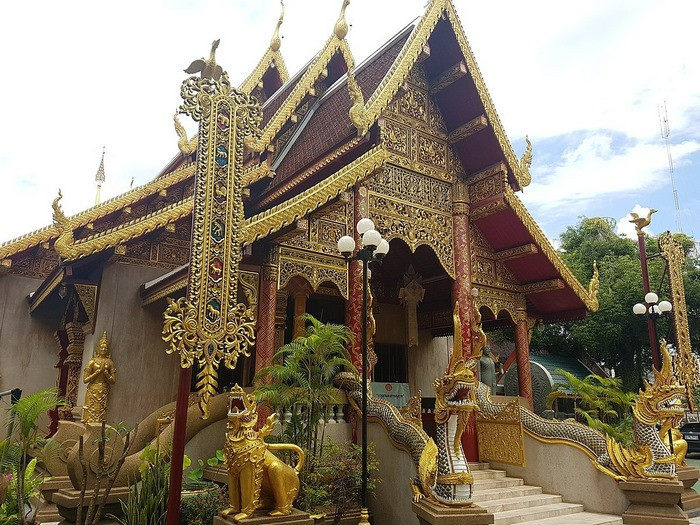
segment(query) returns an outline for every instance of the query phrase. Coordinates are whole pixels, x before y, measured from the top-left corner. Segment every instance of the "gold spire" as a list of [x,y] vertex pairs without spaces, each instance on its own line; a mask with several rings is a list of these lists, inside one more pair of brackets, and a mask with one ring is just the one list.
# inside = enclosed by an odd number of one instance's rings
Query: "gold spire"
[[270,50],[273,52],[278,52],[281,46],[280,28],[283,22],[284,14],[285,13],[283,0],[281,0],[281,10],[279,18],[272,38],[270,44]]
[[97,184],[96,191],[95,205],[98,205],[100,202],[100,198],[101,186],[105,181],[104,160],[105,150],[105,146],[103,146],[102,158],[95,177],[95,180]]
[[344,0],[341,9],[340,14],[334,28],[334,34],[339,40],[343,40],[349,31],[349,27],[346,21],[345,17],[345,13],[346,9],[350,2],[350,0]]

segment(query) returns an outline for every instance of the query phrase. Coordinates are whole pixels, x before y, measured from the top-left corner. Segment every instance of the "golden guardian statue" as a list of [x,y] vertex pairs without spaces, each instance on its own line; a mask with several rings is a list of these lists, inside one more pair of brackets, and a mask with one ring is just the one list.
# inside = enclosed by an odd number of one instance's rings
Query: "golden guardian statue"
[[84,371],[84,383],[88,384],[82,419],[83,423],[98,423],[105,420],[110,385],[114,384],[116,380],[116,369],[110,355],[109,342],[105,331],[98,343],[96,351]]

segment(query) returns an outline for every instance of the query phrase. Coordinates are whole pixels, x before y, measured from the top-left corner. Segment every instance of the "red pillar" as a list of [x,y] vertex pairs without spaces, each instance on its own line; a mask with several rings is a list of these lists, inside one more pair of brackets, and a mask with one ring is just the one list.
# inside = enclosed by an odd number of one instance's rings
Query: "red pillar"
[[[353,364],[361,372],[362,352],[362,301],[363,287],[362,265],[361,261],[350,261],[348,271],[348,298],[346,305],[345,319],[346,324],[353,334],[353,341],[348,348]],[[361,239],[355,227],[358,221],[363,218],[369,217],[369,208],[368,191],[366,187],[362,186],[354,188],[354,219],[352,225],[352,232],[346,233],[354,237],[357,247],[361,247]]]
[[[661,360],[655,321],[649,316],[647,316],[648,331],[650,343],[650,348],[653,367],[660,372],[661,369]],[[651,291],[649,281],[647,259],[644,233],[637,229],[643,285],[645,295]]]
[[533,409],[533,397],[531,380],[529,340],[527,321],[527,313],[523,310],[519,310],[516,317],[515,336],[515,347],[519,389],[519,395],[527,399],[531,410]]
[[[275,323],[276,319],[277,293],[277,266],[267,263],[262,266],[259,295],[256,334],[255,369],[256,373],[262,369],[273,364],[273,356],[276,350],[275,344],[276,330]],[[258,426],[264,424],[267,417],[270,413],[269,407],[263,405],[259,407]]]
[[[469,228],[469,209],[466,184],[458,183],[453,186],[453,246],[455,266],[455,279],[452,289],[452,305],[459,300],[460,310],[460,320],[462,335],[462,346],[464,358],[469,357],[472,353],[471,322],[473,313],[471,299],[472,278],[471,271],[471,256]],[[472,419],[462,437],[462,444],[468,461],[478,461],[478,451],[474,419]]]

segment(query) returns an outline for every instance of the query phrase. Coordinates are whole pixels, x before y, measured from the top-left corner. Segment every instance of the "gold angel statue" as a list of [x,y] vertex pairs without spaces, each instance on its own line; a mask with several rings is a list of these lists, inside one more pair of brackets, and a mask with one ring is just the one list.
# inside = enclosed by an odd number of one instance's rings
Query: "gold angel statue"
[[109,342],[105,331],[98,343],[96,351],[84,371],[84,383],[88,384],[82,419],[83,423],[98,423],[105,420],[108,396],[110,385],[115,383],[116,379],[116,369],[110,355]]

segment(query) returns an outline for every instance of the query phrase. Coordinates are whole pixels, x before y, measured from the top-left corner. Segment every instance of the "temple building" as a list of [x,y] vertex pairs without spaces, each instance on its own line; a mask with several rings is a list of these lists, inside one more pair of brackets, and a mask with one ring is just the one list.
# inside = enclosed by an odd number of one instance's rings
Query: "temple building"
[[[517,155],[507,137],[451,1],[431,0],[422,17],[399,31],[362,63],[356,64],[346,39],[347,25],[342,15],[322,49],[298,72],[290,77],[280,50],[279,26],[259,63],[239,87],[262,103],[262,154],[250,150],[245,160],[243,203],[245,211],[239,293],[256,312],[256,342],[250,357],[240,359],[234,371],[220,370],[219,386],[250,385],[255,371],[269,364],[275,350],[305,330],[299,316],[307,311],[323,321],[347,324],[358,335],[361,329],[362,275],[358,261],[347,264],[335,245],[342,235],[358,236],[353,225],[367,216],[390,244],[390,252],[372,274],[374,381],[407,383],[411,392],[431,392],[433,379],[443,373],[449,359],[453,304],[469,304],[473,287],[486,330],[514,326],[520,394],[531,401],[528,331],[536,324],[580,319],[597,307],[595,280],[589,289],[575,279],[517,195],[530,183],[531,147]],[[189,139],[176,121],[180,136],[179,153],[148,183],[70,217],[63,215],[59,196],[54,202],[54,223],[0,245],[0,391],[18,388],[30,393],[56,384],[71,406],[55,411],[54,420],[73,418],[87,396],[82,373],[105,331],[120,378],[111,387],[106,419],[133,424],[176,397],[179,359],[166,353],[161,333],[167,300],[183,296],[187,285],[197,139]],[[469,334],[470,310],[461,310],[462,333]],[[360,340],[357,336],[350,353],[359,368]]]

